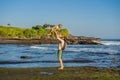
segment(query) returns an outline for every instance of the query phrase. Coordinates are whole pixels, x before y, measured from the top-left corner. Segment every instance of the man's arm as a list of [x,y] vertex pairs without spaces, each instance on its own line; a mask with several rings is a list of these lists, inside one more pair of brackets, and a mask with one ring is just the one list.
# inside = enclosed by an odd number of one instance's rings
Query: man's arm
[[64,44],[64,40],[60,38],[61,36],[61,34],[56,32],[55,31],[56,37],[62,44],[63,46]]

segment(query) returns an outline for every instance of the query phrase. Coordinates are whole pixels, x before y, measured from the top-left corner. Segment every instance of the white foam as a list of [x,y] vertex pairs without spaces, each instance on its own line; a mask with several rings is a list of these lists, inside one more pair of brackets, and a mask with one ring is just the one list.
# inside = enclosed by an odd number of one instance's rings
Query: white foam
[[35,46],[31,46],[30,48],[42,50],[57,50],[57,48],[55,48],[51,47],[51,48],[47,46],[43,46],[33,45]]
[[80,52],[80,49],[72,48],[68,48],[66,49],[65,50],[65,51],[72,52]]
[[102,41],[101,44],[106,45],[120,45],[120,41]]
[[76,48],[77,49],[73,48],[70,48],[66,49],[66,51],[79,52],[86,52],[90,53],[88,52],[93,53],[99,53],[103,54],[101,53],[110,54],[117,54],[119,52],[116,50],[112,50],[109,48],[106,49],[102,48],[78,48],[80,49]]
[[29,47],[31,48],[43,50],[48,50],[48,48],[46,47],[34,46]]
[[108,47],[108,49],[98,48],[97,49],[93,48],[91,49],[89,49],[88,52],[98,53],[102,53],[111,54],[117,54],[118,52],[119,51],[109,49]]

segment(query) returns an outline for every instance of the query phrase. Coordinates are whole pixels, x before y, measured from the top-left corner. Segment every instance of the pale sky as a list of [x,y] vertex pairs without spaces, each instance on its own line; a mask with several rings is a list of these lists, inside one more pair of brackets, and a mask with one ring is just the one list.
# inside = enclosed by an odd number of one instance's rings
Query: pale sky
[[102,38],[116,38],[120,39],[120,0],[0,0],[0,25],[7,25],[8,23],[16,27],[31,27],[37,25],[42,25],[46,23],[58,25],[56,24],[63,24],[63,27],[68,29],[69,30],[71,34],[79,36],[95,37]]

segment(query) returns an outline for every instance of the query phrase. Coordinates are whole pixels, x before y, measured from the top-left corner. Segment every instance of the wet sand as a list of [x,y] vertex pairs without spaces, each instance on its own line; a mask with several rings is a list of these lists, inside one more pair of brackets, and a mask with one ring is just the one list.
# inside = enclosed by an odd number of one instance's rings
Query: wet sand
[[0,80],[120,80],[120,67],[112,68],[106,68],[90,67],[65,67],[64,70],[58,70],[58,68],[56,67],[52,67],[54,68],[0,68]]
[[[58,59],[57,61],[55,60],[43,60],[41,61],[0,61],[0,64],[16,64],[29,63],[59,63]],[[64,63],[87,63],[94,62],[96,61],[90,60],[63,60]]]

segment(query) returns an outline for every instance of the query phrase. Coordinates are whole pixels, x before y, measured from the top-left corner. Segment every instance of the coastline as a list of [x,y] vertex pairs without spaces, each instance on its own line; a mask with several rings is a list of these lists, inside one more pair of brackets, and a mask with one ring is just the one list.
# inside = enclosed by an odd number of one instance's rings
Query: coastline
[[[0,38],[0,44],[57,44],[58,42],[58,40],[57,39],[49,38]],[[78,36],[73,36],[71,35],[67,37],[67,44],[75,44],[73,45],[78,44],[87,44],[100,45],[100,43],[101,39],[99,38],[90,37]]]
[[120,67],[116,68],[103,68],[86,66],[84,67],[65,67],[64,70],[58,70],[58,68],[57,67],[45,68],[0,68],[0,80],[119,80],[120,78]]

